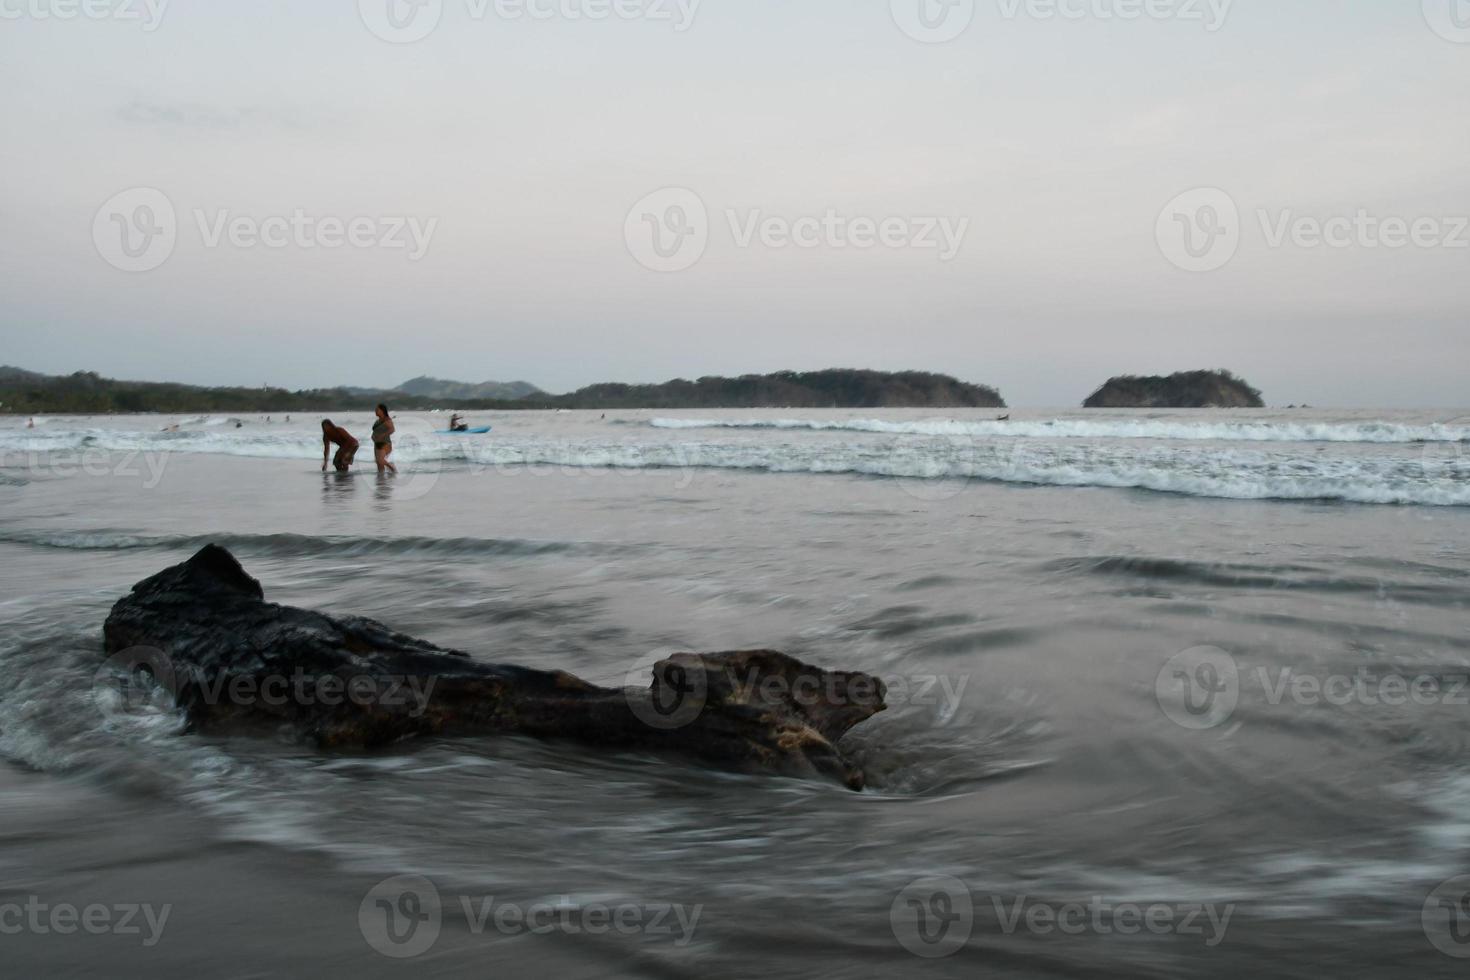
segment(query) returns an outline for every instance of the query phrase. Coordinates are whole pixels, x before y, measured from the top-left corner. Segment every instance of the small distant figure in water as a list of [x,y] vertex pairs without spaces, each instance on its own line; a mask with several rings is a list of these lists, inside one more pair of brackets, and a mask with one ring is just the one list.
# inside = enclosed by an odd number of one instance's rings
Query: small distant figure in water
[[464,432],[468,431],[469,426],[460,414],[456,413],[451,417],[450,427],[450,431],[455,432]]
[[27,429],[35,429],[35,422],[33,417],[28,420]]
[[338,448],[332,459],[333,465],[337,471],[343,473],[348,472],[355,458],[355,454],[359,447],[359,442],[343,428],[338,426],[329,419],[323,419],[321,424],[324,438],[324,448],[322,470],[326,470],[328,456],[334,444]]
[[1007,422],[1011,420],[1011,416],[1009,415],[998,417],[997,422]]
[[392,455],[393,448],[391,440],[396,428],[386,405],[380,403],[376,408],[377,418],[372,427],[372,438],[374,445],[375,461],[380,475],[386,470],[396,475],[398,471],[393,463],[387,458]]

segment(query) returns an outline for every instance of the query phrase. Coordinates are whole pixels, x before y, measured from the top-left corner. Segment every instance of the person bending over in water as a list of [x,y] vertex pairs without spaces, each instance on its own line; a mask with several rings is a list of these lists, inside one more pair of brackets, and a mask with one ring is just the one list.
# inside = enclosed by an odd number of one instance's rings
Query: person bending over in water
[[372,438],[374,445],[375,461],[380,475],[386,470],[396,475],[397,471],[396,466],[387,458],[392,455],[393,448],[391,439],[396,429],[385,404],[379,404],[376,409],[377,417],[372,429]]
[[332,462],[338,472],[348,472],[353,462],[359,445],[358,441],[343,428],[334,424],[330,419],[323,419],[321,424],[324,438],[324,446],[322,470],[326,471],[327,459],[333,445],[338,447]]

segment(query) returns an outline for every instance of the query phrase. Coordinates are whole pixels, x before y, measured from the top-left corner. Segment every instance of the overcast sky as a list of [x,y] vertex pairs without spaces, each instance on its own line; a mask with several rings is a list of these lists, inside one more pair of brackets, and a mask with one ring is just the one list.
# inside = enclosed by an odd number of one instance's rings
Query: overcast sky
[[[556,392],[592,383],[840,366],[941,371],[999,387],[1015,406],[1073,406],[1110,375],[1228,366],[1264,389],[1271,404],[1465,406],[1470,320],[1470,3],[1456,0],[1084,0],[998,0],[822,0],[350,0],[252,0],[248,3],[88,0],[92,15],[61,19],[83,0],[0,0],[0,330],[0,360],[35,370],[212,384],[393,385],[415,375],[529,381]],[[1313,238],[1311,221],[1335,220],[1331,245]]]

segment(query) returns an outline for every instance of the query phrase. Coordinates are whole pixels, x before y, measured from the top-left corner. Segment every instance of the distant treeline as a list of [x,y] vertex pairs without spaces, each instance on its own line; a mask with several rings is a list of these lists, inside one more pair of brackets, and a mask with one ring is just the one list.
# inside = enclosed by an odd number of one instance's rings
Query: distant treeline
[[[457,383],[420,378],[404,384],[436,393],[421,395],[400,389],[378,390],[348,387],[294,391],[273,388],[203,387],[169,383],[117,381],[90,372],[53,376],[0,366],[0,413],[18,414],[197,413],[300,413],[365,410],[384,400],[395,410],[450,408],[468,410],[802,408],[1004,408],[1006,404],[997,389],[927,372],[887,372],[847,369],[704,378],[645,385],[597,384],[566,395],[549,395],[523,383],[454,387]],[[1181,372],[1167,377],[1118,376],[1108,381],[1083,404],[1089,408],[1139,408],[1262,407],[1261,392],[1227,370]],[[528,390],[533,393],[517,398],[455,398],[466,390]]]
[[205,387],[169,383],[118,381],[87,372],[54,377],[14,368],[0,368],[0,412],[14,414],[200,413],[209,412],[262,413],[304,413],[334,410],[369,410],[380,401],[388,401],[395,411],[440,408],[471,410],[745,408],[780,407],[803,408],[934,408],[1005,407],[1005,403],[996,389],[961,382],[949,376],[920,372],[885,372],[843,369],[673,381],[652,385],[598,384],[559,397],[538,392],[523,398],[452,401],[439,397],[421,397],[394,390],[374,391],[348,387],[294,391],[273,388]]
[[550,400],[532,398],[527,401],[547,401],[555,407],[587,409],[677,408],[859,408],[912,407],[939,408],[1006,407],[1000,393],[993,388],[961,382],[949,376],[922,372],[883,372],[863,370],[835,369],[804,373],[788,372],[732,378],[706,377],[694,381],[678,380],[656,385],[598,384]]

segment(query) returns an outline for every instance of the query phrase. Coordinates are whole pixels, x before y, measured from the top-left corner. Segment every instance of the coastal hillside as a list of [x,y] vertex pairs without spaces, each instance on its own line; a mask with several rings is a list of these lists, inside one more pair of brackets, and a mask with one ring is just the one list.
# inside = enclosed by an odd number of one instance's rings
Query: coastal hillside
[[487,400],[509,401],[545,394],[539,387],[523,381],[506,382],[490,381],[474,384],[422,376],[407,381],[393,389],[393,393],[401,393],[409,396],[457,402]]
[[191,413],[196,412],[281,413],[338,410],[366,410],[385,399],[397,410],[448,408],[486,410],[573,408],[588,409],[679,408],[846,407],[1004,407],[1004,402],[993,388],[965,383],[948,376],[918,372],[891,373],[848,369],[675,381],[652,385],[599,384],[565,395],[548,395],[525,383],[470,385],[420,377],[395,390],[345,387],[291,391],[276,388],[204,387],[167,383],[113,380],[91,372],[52,376],[0,366],[0,413],[21,414]]
[[1227,370],[1201,371],[1175,373],[1170,376],[1118,376],[1109,380],[1084,402],[1084,408],[1263,408],[1261,392]]
[[949,376],[922,372],[884,372],[849,369],[835,369],[805,373],[787,372],[731,378],[706,377],[693,381],[680,379],[653,385],[598,384],[556,399],[559,407],[582,408],[857,408],[916,407],[931,408],[1006,407],[998,391],[989,387],[966,383]]

